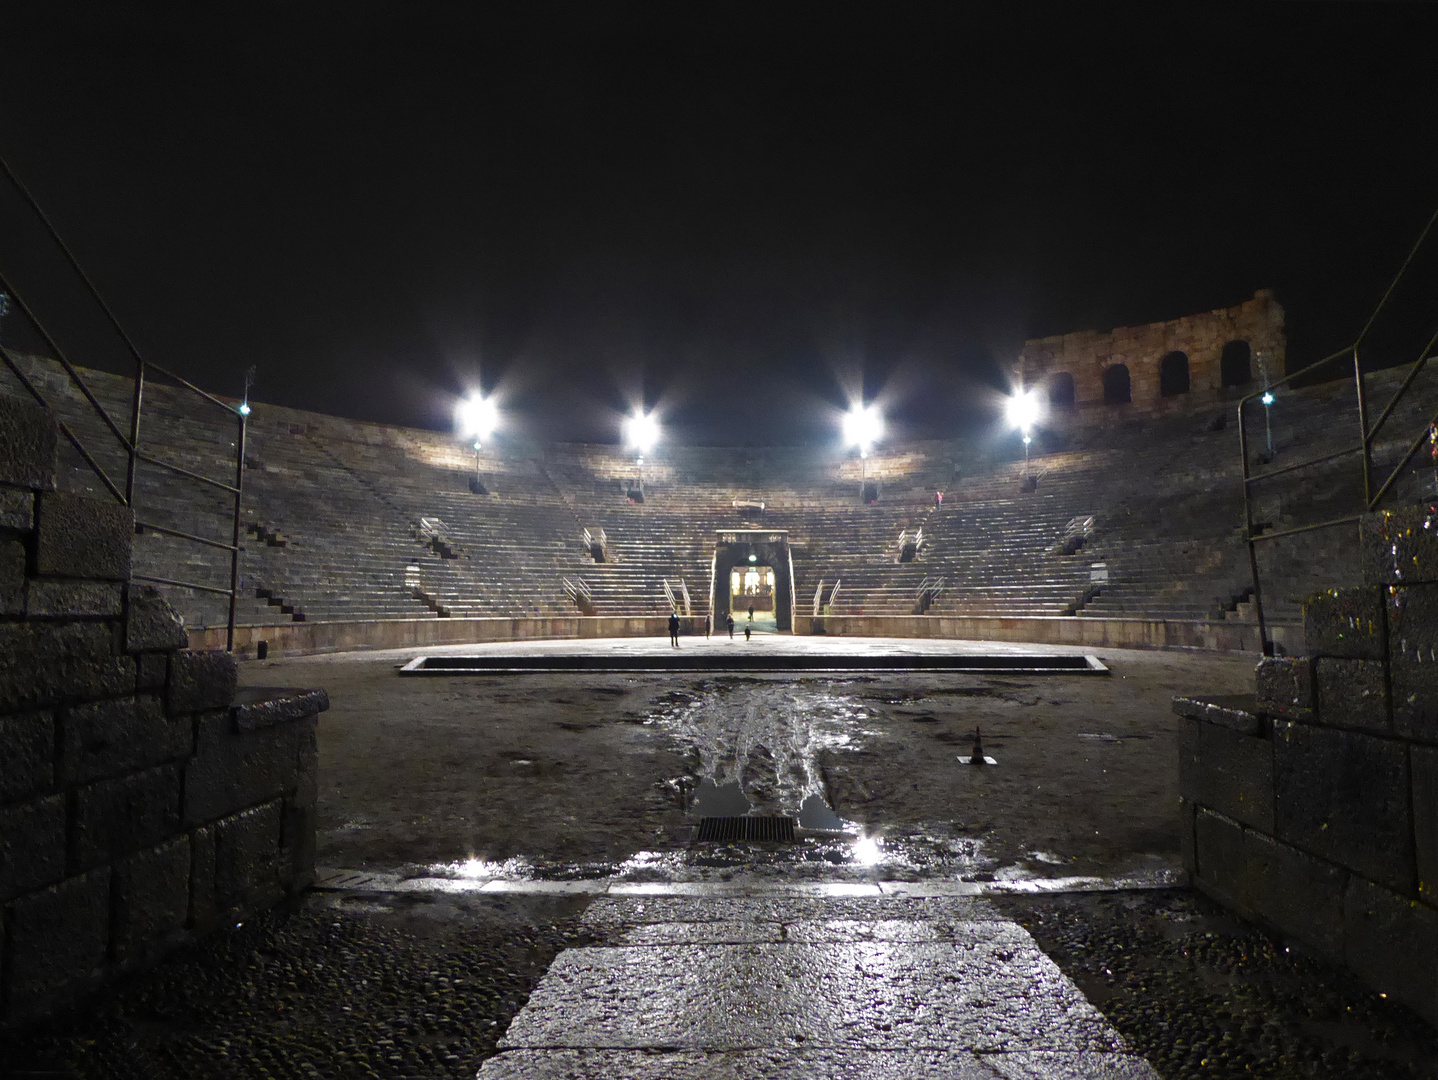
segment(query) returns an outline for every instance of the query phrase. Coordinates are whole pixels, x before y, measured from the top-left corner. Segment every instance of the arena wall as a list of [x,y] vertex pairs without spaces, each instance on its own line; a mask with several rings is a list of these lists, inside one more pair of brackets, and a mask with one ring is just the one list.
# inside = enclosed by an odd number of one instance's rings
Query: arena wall
[[1173,705],[1182,718],[1180,774],[1185,860],[1196,886],[1247,917],[1266,923],[1329,961],[1346,965],[1377,991],[1392,996],[1438,1024],[1438,512],[1429,504],[1400,512],[1369,515],[1363,529],[1365,585],[1314,597],[1305,611],[1306,656],[1262,660],[1257,670],[1257,692],[1254,698],[1178,698]]
[[225,652],[189,650],[183,623],[155,591],[129,584],[134,518],[127,506],[56,491],[58,429],[51,414],[32,405],[0,397],[0,902],[3,906],[4,948],[0,963],[0,1025],[12,1025],[48,1013],[98,985],[227,920],[279,902],[313,879],[317,713],[328,706],[323,691],[236,691],[237,661]]
[[[1117,414],[1156,414],[1205,408],[1228,397],[1223,368],[1223,352],[1230,343],[1246,344],[1250,359],[1249,380],[1229,384],[1248,392],[1260,377],[1260,355],[1271,379],[1285,374],[1286,342],[1283,310],[1269,290],[1259,290],[1252,299],[1236,306],[1155,323],[1103,331],[1079,331],[1026,341],[1014,369],[1018,386],[1040,388],[1050,398],[1052,418],[1061,423],[1066,416],[1081,420],[1110,419]],[[1119,367],[1126,369],[1130,390],[1127,402],[1106,400],[1105,373],[1116,373]],[[1166,357],[1181,357],[1187,389],[1165,388],[1161,371]],[[1072,408],[1065,406],[1060,382],[1066,377],[1072,380]]]

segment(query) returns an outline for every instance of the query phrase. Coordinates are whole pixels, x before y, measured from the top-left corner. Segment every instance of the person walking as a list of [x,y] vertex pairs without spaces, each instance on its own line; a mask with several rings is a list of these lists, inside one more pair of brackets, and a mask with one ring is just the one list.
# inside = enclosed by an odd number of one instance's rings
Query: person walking
[[711,637],[712,625],[712,612],[706,613],[705,622],[705,634],[706,640]]
[[673,647],[679,648],[679,635],[680,621],[676,611],[671,611],[668,622],[669,633]]
[[745,639],[747,643],[751,640],[752,623],[746,623],[744,629]]
[[748,620],[751,624],[754,618],[755,609],[752,603],[748,607]]
[[732,612],[726,613],[726,623],[730,640],[733,640],[734,636],[734,629],[735,623]]

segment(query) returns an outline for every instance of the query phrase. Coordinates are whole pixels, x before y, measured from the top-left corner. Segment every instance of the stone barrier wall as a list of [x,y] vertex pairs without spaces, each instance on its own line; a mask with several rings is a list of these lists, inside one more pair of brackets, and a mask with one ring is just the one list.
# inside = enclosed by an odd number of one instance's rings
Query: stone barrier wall
[[[804,635],[972,640],[1069,645],[1095,648],[1193,649],[1261,653],[1257,624],[1235,621],[1195,621],[1047,616],[1017,617],[985,616],[795,616],[795,634]],[[405,619],[239,626],[235,633],[235,652],[251,659],[262,641],[269,656],[300,656],[342,651],[393,649],[515,641],[667,636],[667,616],[633,617],[577,616],[572,617]],[[1283,653],[1303,651],[1302,627],[1271,624],[1269,633]],[[191,649],[223,648],[225,629],[209,628],[188,632]],[[703,617],[682,617],[684,635],[703,634]]]
[[1305,609],[1307,656],[1264,660],[1257,668],[1257,692],[1253,698],[1179,698],[1174,707],[1183,718],[1180,765],[1186,863],[1198,887],[1246,916],[1265,922],[1332,962],[1346,965],[1369,984],[1438,1023],[1438,506],[1370,516],[1362,525],[1365,586],[1326,592]]
[[[1125,414],[1183,412],[1209,407],[1224,398],[1221,355],[1230,342],[1241,342],[1249,348],[1251,384],[1241,387],[1245,394],[1260,383],[1258,353],[1264,354],[1269,379],[1281,378],[1285,373],[1286,341],[1283,310],[1269,290],[1258,290],[1253,299],[1235,306],[1145,325],[1121,327],[1108,331],[1080,331],[1026,341],[1014,371],[1019,385],[1053,392],[1055,378],[1072,379],[1074,419],[1112,419],[1117,408]],[[1105,404],[1104,373],[1119,364],[1126,368],[1132,400],[1121,405]],[[1185,364],[1187,390],[1166,397],[1160,371],[1165,356],[1181,353]]]
[[57,428],[48,412],[23,402],[0,399],[0,898],[4,945],[0,955],[0,1024],[11,1026],[48,1013],[119,973],[144,963],[191,936],[279,900],[309,884],[313,871],[317,714],[328,705],[323,692],[249,691],[236,694],[237,663],[228,653],[190,651],[182,622],[154,590],[128,584],[134,521],[128,507],[56,492]]

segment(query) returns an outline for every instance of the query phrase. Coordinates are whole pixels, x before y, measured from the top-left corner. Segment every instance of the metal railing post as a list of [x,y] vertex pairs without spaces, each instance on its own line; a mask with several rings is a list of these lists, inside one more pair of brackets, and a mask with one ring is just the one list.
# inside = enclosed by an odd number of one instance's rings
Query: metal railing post
[[136,365],[135,385],[133,390],[129,445],[127,449],[127,469],[125,493],[126,504],[133,508],[137,463],[137,453],[141,422],[144,382],[144,363],[141,359]]
[[239,588],[240,548],[244,462],[246,449],[247,417],[236,409],[238,420],[237,452],[234,491],[234,513],[232,539],[230,594],[228,614],[226,651],[233,652],[235,629],[237,600]]
[[1365,508],[1371,508],[1372,496],[1372,446],[1373,436],[1368,427],[1364,381],[1361,369],[1358,347],[1356,342],[1353,348],[1354,373],[1358,412],[1360,423]]
[[1248,551],[1253,592],[1252,602],[1260,636],[1261,655],[1273,656],[1273,645],[1269,639],[1263,610],[1261,584],[1253,528],[1252,504],[1250,495],[1251,477],[1244,411],[1245,401],[1240,401],[1238,408],[1238,423],[1243,482],[1245,541]]

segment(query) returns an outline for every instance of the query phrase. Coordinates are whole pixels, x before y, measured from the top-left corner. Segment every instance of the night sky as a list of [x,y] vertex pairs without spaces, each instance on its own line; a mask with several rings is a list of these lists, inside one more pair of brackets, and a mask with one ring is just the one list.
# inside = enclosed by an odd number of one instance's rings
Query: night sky
[[[1438,200],[1438,79],[1429,52],[1438,35],[1433,5],[1004,6],[1002,16],[895,5],[356,4],[228,4],[229,22],[195,14],[208,6],[9,4],[0,18],[0,150],[41,200],[147,356],[221,393],[238,393],[244,368],[258,365],[255,398],[366,419],[447,428],[455,395],[478,385],[500,396],[510,436],[615,440],[621,411],[640,398],[659,408],[671,439],[712,443],[782,443],[831,438],[833,412],[863,385],[905,434],[942,435],[982,422],[1024,337],[1164,319],[1237,303],[1270,286],[1288,309],[1291,365],[1350,341]],[[10,191],[0,191],[0,264],[84,364],[122,368]]]

